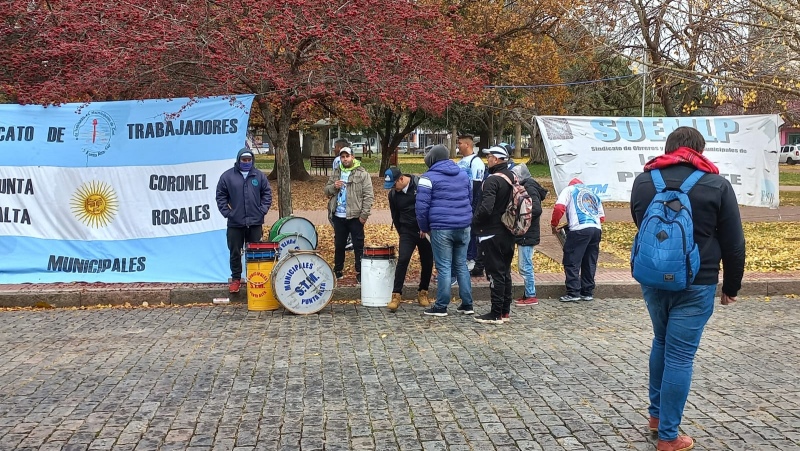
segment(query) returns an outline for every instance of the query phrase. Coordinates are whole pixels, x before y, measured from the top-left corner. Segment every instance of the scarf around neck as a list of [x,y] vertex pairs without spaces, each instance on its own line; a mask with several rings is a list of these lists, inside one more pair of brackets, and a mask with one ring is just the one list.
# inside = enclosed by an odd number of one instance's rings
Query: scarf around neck
[[357,167],[361,166],[361,164],[360,160],[354,159],[352,167],[348,168],[345,168],[341,163],[341,161],[339,164],[341,173],[349,172],[356,169]]
[[719,169],[707,158],[693,149],[686,147],[680,147],[671,153],[660,155],[648,162],[644,167],[644,171],[650,171],[654,169],[661,169],[678,164],[689,163],[697,169],[707,173],[719,174]]

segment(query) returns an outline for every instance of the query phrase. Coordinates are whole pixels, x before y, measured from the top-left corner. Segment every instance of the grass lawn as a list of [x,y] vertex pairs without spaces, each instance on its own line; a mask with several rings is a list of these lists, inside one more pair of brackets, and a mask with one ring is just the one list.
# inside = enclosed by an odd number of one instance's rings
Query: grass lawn
[[[404,173],[421,174],[427,171],[427,167],[424,162],[424,157],[420,155],[400,155],[398,165]],[[527,165],[533,177],[538,178],[550,178],[550,173],[549,165],[541,164]],[[274,163],[274,156],[270,155],[256,155],[256,166],[262,170],[272,170]],[[366,170],[373,174],[377,174],[380,166],[380,159],[377,157],[364,157],[361,161]],[[305,168],[310,171],[310,162],[305,159]]]

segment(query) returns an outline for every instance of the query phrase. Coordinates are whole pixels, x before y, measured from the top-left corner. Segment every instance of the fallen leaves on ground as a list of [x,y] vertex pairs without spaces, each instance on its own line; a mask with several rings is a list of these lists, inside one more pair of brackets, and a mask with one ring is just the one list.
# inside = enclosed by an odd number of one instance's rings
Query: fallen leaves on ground
[[[800,229],[800,222],[759,222],[757,223],[744,223],[743,227],[746,243],[746,256],[745,271],[756,272],[769,272],[792,271],[800,270],[800,247],[798,243],[800,239],[796,231]],[[630,251],[636,231],[634,223],[615,223],[603,224],[603,235],[601,243],[601,250],[611,253],[627,262],[630,257]],[[630,268],[626,262],[614,266],[621,268]]]

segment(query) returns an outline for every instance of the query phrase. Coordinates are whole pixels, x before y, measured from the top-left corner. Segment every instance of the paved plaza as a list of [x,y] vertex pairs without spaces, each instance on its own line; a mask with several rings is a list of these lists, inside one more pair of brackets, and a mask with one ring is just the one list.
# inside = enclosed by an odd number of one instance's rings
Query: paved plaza
[[[481,325],[454,312],[446,318],[424,318],[418,306],[403,304],[397,313],[350,304],[334,304],[315,315],[299,316],[278,312],[250,312],[242,305],[135,308],[27,310],[0,311],[0,450],[24,449],[103,450],[275,450],[569,450],[656,449],[646,428],[647,362],[651,330],[642,300],[609,299],[571,305],[545,300],[539,306],[512,309],[512,322],[501,326]],[[717,307],[702,342],[682,430],[694,436],[700,450],[800,450],[800,301],[794,298],[742,298],[734,307]],[[487,301],[478,302],[480,313]]]

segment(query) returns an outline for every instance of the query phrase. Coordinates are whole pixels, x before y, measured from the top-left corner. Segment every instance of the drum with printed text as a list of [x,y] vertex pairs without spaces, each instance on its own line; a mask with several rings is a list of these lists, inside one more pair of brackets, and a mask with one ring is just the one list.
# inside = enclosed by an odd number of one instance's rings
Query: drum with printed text
[[300,234],[296,233],[289,233],[285,234],[282,234],[275,237],[274,241],[277,245],[276,254],[276,259],[280,260],[287,256],[289,250],[294,250],[313,251],[315,248],[307,238]]
[[312,249],[316,249],[318,242],[317,232],[314,225],[308,220],[302,217],[290,216],[286,216],[276,221],[270,229],[268,240],[274,243],[279,235],[286,234],[299,234],[306,238],[312,245]]
[[331,299],[335,285],[335,277],[332,268],[316,251],[289,250],[284,258],[275,264],[271,277],[273,291],[275,296],[285,309],[300,315],[317,313],[325,307]]

